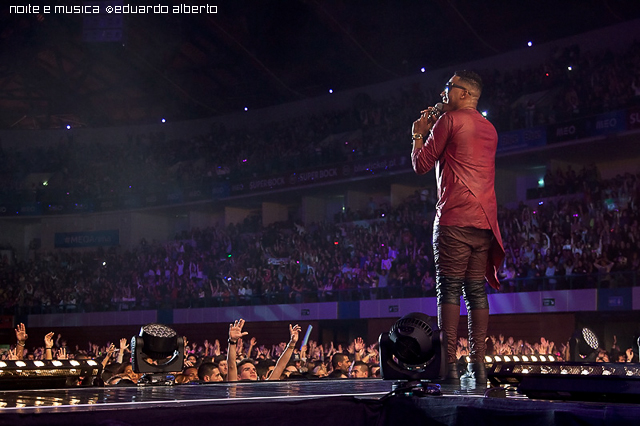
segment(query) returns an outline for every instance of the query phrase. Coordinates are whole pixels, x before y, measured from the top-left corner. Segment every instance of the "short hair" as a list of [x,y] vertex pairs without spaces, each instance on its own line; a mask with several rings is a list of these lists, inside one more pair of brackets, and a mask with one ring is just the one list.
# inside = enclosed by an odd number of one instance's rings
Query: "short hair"
[[261,360],[257,362],[256,367],[257,373],[259,378],[266,377],[269,371],[269,368],[276,365],[276,363],[273,359],[270,359],[266,360]]
[[334,371],[340,368],[338,368],[338,364],[349,358],[346,354],[339,352],[338,352],[333,355],[331,359],[331,363]]
[[483,83],[482,79],[479,74],[473,71],[462,70],[460,71],[455,71],[454,75],[459,77],[461,81],[467,84],[472,86],[478,93],[478,97],[482,93],[483,87]]
[[237,371],[239,375],[242,366],[249,363],[255,366],[256,366],[256,364],[253,359],[249,358],[245,358],[237,364]]
[[355,361],[353,367],[359,366],[357,367],[363,367],[363,371],[365,371],[369,372],[369,365],[366,363],[362,361]]
[[227,359],[226,355],[219,355],[214,358],[214,362],[215,364],[219,364],[222,361],[226,361]]
[[211,376],[213,372],[214,369],[219,368],[213,363],[204,363],[199,366],[198,371],[198,376],[199,380],[204,380],[205,375],[206,376]]

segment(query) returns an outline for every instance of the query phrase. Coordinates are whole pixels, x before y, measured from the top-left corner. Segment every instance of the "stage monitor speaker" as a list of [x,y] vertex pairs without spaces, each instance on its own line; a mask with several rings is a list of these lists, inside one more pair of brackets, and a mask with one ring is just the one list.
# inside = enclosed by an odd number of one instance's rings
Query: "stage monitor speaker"
[[565,362],[543,363],[519,362],[496,362],[489,365],[487,369],[488,379],[493,386],[510,386],[517,387],[517,391],[533,399],[569,400],[578,401],[616,402],[636,403],[640,402],[640,364],[634,363],[585,363]]

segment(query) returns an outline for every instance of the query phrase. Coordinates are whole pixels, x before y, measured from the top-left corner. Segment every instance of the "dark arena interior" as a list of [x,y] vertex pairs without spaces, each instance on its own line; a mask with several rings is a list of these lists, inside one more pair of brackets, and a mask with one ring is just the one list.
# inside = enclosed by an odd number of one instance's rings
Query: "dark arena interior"
[[[284,424],[293,421],[309,424],[598,425],[640,420],[640,1],[490,2],[456,0],[372,2],[326,0],[165,0],[13,1],[0,5],[0,425]],[[488,176],[496,207],[476,229],[487,230],[496,216],[503,253],[495,269],[499,290],[488,276],[479,284],[489,306],[489,322],[478,339],[469,275],[465,275],[456,331],[446,327],[445,294],[457,278],[445,275],[447,248],[439,223],[452,227],[449,169],[468,187],[468,199],[480,199],[474,186]],[[488,174],[475,167],[480,151],[467,156],[454,135],[438,151],[441,136],[465,134],[478,145],[480,131],[459,118],[470,109],[494,131]],[[421,171],[419,152],[435,152]]]

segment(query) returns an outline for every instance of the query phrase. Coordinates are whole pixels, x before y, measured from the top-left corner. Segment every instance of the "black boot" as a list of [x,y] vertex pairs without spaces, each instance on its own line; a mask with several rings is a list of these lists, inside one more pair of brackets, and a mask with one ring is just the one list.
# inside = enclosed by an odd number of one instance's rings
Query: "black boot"
[[447,363],[447,368],[445,380],[441,383],[459,385],[459,375],[457,365],[457,359],[456,355],[458,327],[460,318],[460,295],[462,291],[463,278],[455,278],[438,275],[437,280],[438,325],[438,328],[444,332],[446,344],[446,360],[441,361]]
[[447,348],[446,352],[447,354],[447,364],[456,366],[457,360],[456,354],[457,344],[457,334],[460,315],[460,306],[454,304],[444,303],[438,306],[438,327],[444,332],[446,340]]
[[458,385],[460,382],[460,378],[458,370],[458,366],[457,363],[448,363],[447,366],[446,376],[442,382],[440,383],[447,384],[451,384]]

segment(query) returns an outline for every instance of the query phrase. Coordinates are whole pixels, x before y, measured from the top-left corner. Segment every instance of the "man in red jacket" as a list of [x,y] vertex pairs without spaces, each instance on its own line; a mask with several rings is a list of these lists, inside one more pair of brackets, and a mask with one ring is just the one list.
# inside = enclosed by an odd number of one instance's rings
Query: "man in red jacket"
[[497,221],[497,205],[494,186],[495,174],[495,156],[498,138],[495,127],[476,110],[483,85],[479,75],[470,71],[456,71],[441,93],[443,103],[422,112],[420,118],[412,124],[413,137],[412,164],[416,173],[423,174],[435,167],[438,194],[433,240],[436,269],[436,283],[439,326],[447,335],[447,357],[448,367],[447,380],[458,379],[456,352],[457,331],[460,313],[460,296],[464,296],[468,314],[468,327],[471,362],[467,370],[474,374],[477,382],[486,384],[486,373],[484,367],[485,344],[489,315],[489,304],[484,286],[486,281],[494,288],[499,289],[497,271],[504,257],[504,251]]

